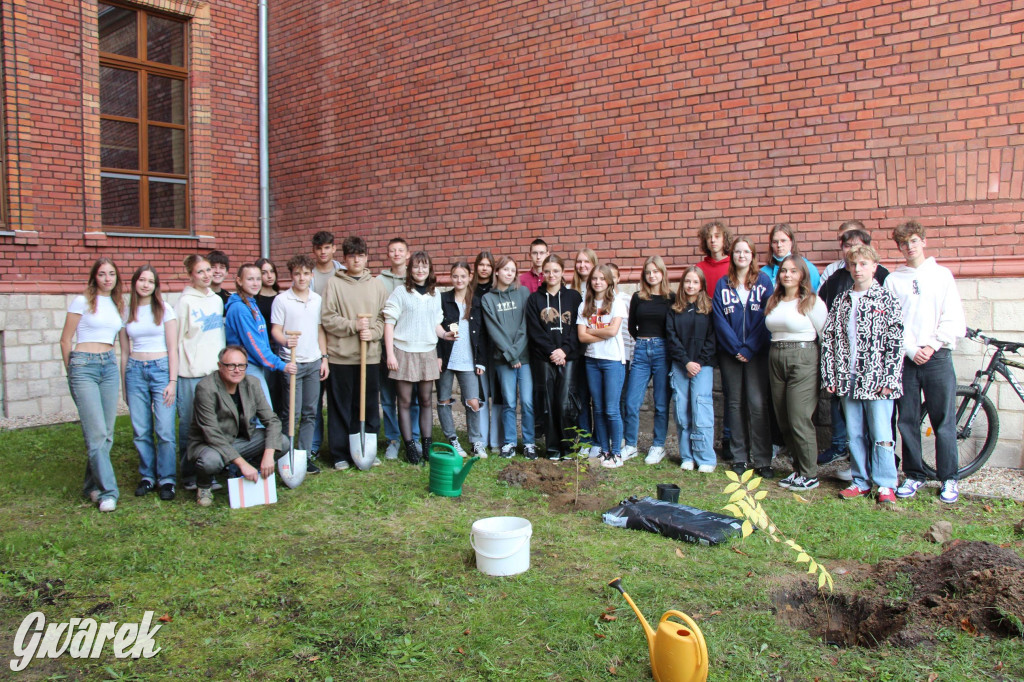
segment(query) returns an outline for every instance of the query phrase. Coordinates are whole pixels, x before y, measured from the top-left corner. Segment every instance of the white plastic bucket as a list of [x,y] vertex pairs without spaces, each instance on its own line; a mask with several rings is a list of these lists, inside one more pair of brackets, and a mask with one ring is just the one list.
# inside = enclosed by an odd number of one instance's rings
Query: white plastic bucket
[[477,569],[488,575],[497,576],[515,575],[527,571],[530,565],[530,540],[532,533],[532,525],[527,519],[516,517],[491,517],[475,521],[471,527],[470,543],[476,554]]

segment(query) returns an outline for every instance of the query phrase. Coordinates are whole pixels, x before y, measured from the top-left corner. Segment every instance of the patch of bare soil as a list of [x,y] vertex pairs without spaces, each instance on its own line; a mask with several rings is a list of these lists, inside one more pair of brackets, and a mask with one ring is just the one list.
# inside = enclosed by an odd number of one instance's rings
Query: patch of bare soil
[[819,592],[813,584],[803,582],[795,587],[781,590],[774,595],[776,617],[790,626],[810,630],[830,643],[842,646],[876,647],[884,643],[896,646],[911,646],[932,639],[940,628],[949,628],[996,637],[1024,637],[1024,560],[1011,549],[985,542],[954,541],[946,544],[939,555],[916,553],[901,558],[886,560],[865,569],[860,576],[869,587],[855,591]]
[[544,459],[513,461],[498,474],[498,480],[513,485],[539,492],[548,498],[549,508],[554,511],[566,512],[585,511],[605,511],[609,506],[609,501],[600,496],[593,494],[585,494],[585,491],[594,489],[599,483],[599,466],[581,462],[579,474],[579,495],[577,496],[576,478],[577,473],[575,464],[571,461],[556,462]]

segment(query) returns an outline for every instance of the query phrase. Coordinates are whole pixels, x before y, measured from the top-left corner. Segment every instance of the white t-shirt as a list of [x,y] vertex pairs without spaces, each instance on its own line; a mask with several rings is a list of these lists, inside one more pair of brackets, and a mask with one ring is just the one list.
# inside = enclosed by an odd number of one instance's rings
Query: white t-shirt
[[[319,362],[322,358],[318,337],[321,318],[322,296],[309,289],[306,302],[302,300],[289,288],[275,297],[272,306],[270,324],[281,325],[283,331],[302,331],[295,348],[295,361],[299,363]],[[286,362],[290,360],[288,348],[283,348],[280,352],[280,357]]]
[[82,316],[76,329],[77,343],[101,343],[113,345],[122,326],[122,318],[110,296],[96,296],[96,313],[90,312],[88,304],[84,295],[79,295],[73,300],[68,309],[69,313],[78,314]]
[[459,311],[458,336],[454,342],[447,366],[448,371],[475,371],[470,340],[469,320],[465,319],[465,303],[456,302]]
[[850,373],[853,374],[856,366],[857,356],[857,329],[859,321],[859,314],[858,310],[859,302],[866,292],[861,292],[850,290],[851,302],[851,310],[847,328],[847,333],[851,350],[850,357]]
[[160,326],[154,324],[151,304],[141,305],[136,309],[136,321],[124,324],[126,331],[131,343],[132,352],[147,353],[168,352],[165,331],[165,323],[177,319],[175,311],[164,303],[163,307],[164,313]]
[[736,293],[739,298],[741,302],[742,306],[746,306],[750,294],[750,290],[742,284],[739,284],[735,289]]
[[821,298],[816,297],[815,303],[810,311],[805,315],[798,310],[799,299],[795,299],[791,301],[780,301],[765,318],[765,324],[771,335],[771,340],[775,342],[790,341],[813,341],[817,339],[827,318],[827,309]]
[[[616,336],[599,342],[588,344],[585,353],[586,357],[602,360],[609,360],[618,361],[624,364],[626,360],[624,347],[621,335]],[[589,329],[600,329],[610,326],[615,317],[621,318],[621,324],[625,324],[628,316],[625,304],[620,300],[614,298],[609,314],[596,314],[587,319],[582,316],[586,303],[581,304],[578,310],[578,316],[579,324],[583,324]],[[597,305],[598,310],[601,311],[601,305]]]

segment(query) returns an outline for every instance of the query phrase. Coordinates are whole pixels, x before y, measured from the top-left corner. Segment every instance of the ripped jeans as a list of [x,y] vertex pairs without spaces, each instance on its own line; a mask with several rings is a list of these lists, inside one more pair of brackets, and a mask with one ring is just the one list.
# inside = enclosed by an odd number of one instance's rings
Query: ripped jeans
[[698,466],[716,464],[716,455],[713,449],[714,431],[714,409],[712,396],[713,378],[713,367],[703,365],[696,377],[691,377],[684,367],[673,362],[670,376],[671,385],[679,436],[679,449],[682,462],[692,461]]
[[479,400],[478,390],[479,382],[474,371],[455,371],[447,369],[440,375],[437,386],[437,407],[440,424],[446,438],[451,439],[456,437],[456,432],[453,415],[453,409],[454,401],[452,393],[453,383],[457,379],[459,383],[462,400],[466,407],[467,427],[469,442],[473,444],[481,443],[485,445],[480,426],[481,413],[479,404],[477,410],[473,410],[468,403],[472,400]]
[[870,489],[872,483],[880,487],[895,489],[897,485],[897,474],[894,450],[894,437],[892,429],[892,417],[894,401],[889,399],[861,400],[844,396],[842,400],[847,428],[852,477],[852,482],[860,489]]

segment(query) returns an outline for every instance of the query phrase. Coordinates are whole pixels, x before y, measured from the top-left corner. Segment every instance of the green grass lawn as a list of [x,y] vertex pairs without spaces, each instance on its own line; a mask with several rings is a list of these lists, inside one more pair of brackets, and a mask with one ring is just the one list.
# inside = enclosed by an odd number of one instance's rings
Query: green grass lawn
[[[839,649],[775,622],[771,591],[799,570],[787,548],[768,543],[762,534],[714,548],[685,545],[650,534],[607,527],[595,513],[553,514],[542,496],[497,482],[497,474],[508,462],[496,457],[478,463],[467,479],[461,499],[427,495],[427,470],[393,462],[364,473],[324,471],[293,492],[280,487],[278,505],[231,511],[222,492],[212,508],[200,509],[184,490],[173,503],[133,496],[137,462],[127,417],[119,419],[113,456],[122,494],[117,512],[103,515],[80,496],[84,459],[80,427],[72,424],[0,434],[0,543],[0,651],[10,660],[14,633],[27,614],[38,609],[54,622],[90,615],[100,621],[140,621],[146,609],[173,618],[155,636],[162,651],[150,660],[116,660],[108,646],[99,660],[37,659],[22,673],[12,673],[3,660],[0,679],[49,679],[546,680],[649,679],[648,649],[635,617],[606,582],[618,575],[650,620],[671,608],[697,615],[709,648],[712,680],[926,680],[1019,679],[1024,673],[1024,644],[1021,639],[995,640],[950,629],[936,632],[936,643],[909,649]],[[781,529],[834,571],[837,590],[856,587],[836,567],[937,549],[921,535],[937,519],[952,521],[955,538],[1021,544],[1011,528],[1024,514],[1018,503],[969,501],[945,508],[932,495],[899,505],[899,512],[880,512],[868,500],[840,501],[831,486],[806,493],[807,505],[770,483],[765,506]],[[523,516],[533,523],[532,567],[519,577],[493,578],[477,572],[467,537],[473,520],[498,515]],[[604,475],[597,492],[611,504],[630,495],[653,494],[656,482],[677,482],[683,490],[679,501],[710,510],[722,507],[725,475],[684,474],[667,461],[654,468],[635,461]],[[600,619],[608,607],[616,607],[612,622]]]

